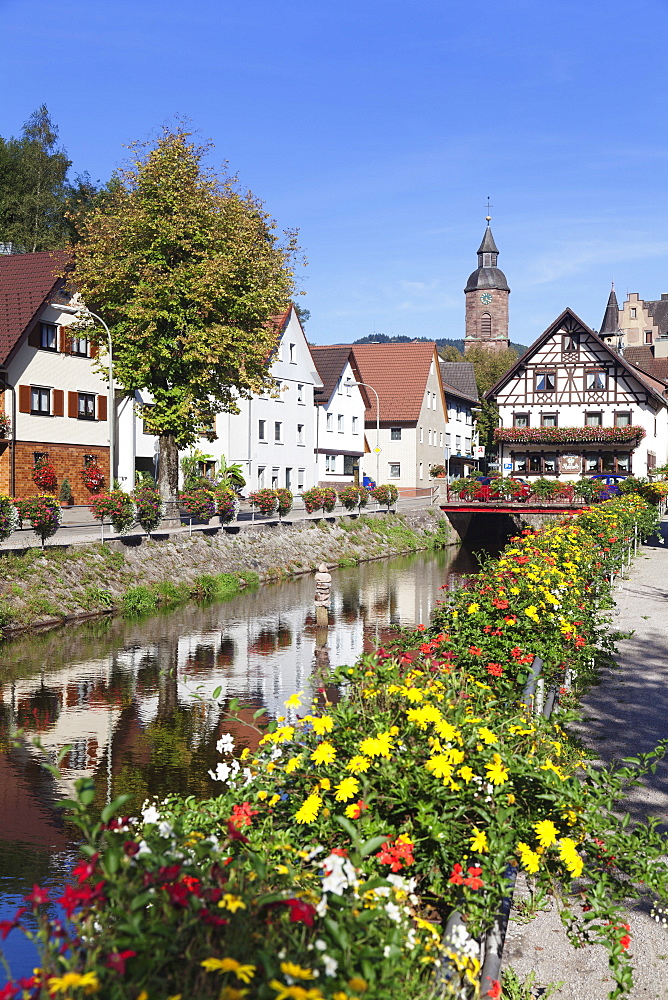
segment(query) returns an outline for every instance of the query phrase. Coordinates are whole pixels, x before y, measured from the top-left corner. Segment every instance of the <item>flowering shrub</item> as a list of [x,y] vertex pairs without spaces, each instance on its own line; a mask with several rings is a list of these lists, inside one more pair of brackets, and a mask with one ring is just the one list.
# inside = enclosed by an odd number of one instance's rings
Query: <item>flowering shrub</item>
[[16,499],[15,505],[21,525],[26,520],[30,522],[32,528],[40,538],[43,545],[45,540],[56,532],[62,521],[62,513],[59,502],[50,494],[40,494],[39,496],[22,499]]
[[84,484],[90,492],[96,493],[101,490],[104,485],[105,479],[104,473],[97,462],[91,462],[81,471],[81,477]]
[[586,426],[582,427],[494,428],[494,438],[495,442],[518,443],[547,443],[564,444],[581,442],[586,443],[626,443],[642,440],[647,432],[641,425],[632,425],[624,427],[598,427]]
[[278,498],[276,490],[266,488],[249,494],[249,502],[262,514],[267,516],[276,512],[278,505]]
[[363,487],[358,486],[354,484],[350,484],[340,491],[339,490],[338,498],[341,504],[348,510],[353,510],[358,509],[366,505],[368,501],[368,491]]
[[393,484],[381,484],[370,490],[370,494],[379,504],[388,508],[398,500],[398,488]]
[[223,523],[228,523],[232,521],[236,518],[239,507],[239,502],[237,497],[233,490],[226,488],[219,488],[217,491],[217,507],[218,513]]
[[445,477],[446,473],[446,467],[442,464],[436,464],[431,466],[430,467],[430,476],[433,478],[441,478]]
[[314,487],[302,493],[302,498],[305,506],[308,513],[313,513],[318,510],[329,512],[333,511],[337,500],[337,495],[335,490],[329,487]]
[[[317,713],[294,694],[286,703],[290,718],[259,725],[259,749],[236,755],[231,734],[218,741],[222,760],[211,774],[221,793],[203,803],[177,796],[142,810],[141,820],[112,819],[123,801],[106,806],[97,825],[87,815],[95,793],[90,779],[80,779],[70,815],[84,833],[84,856],[59,902],[73,922],[72,930],[47,925],[46,890],[36,887],[26,899],[28,916],[37,916],[43,952],[42,978],[55,994],[78,988],[115,1000],[140,996],[280,1000],[393,1000],[398,982],[411,1000],[432,998],[434,970],[443,984],[440,996],[460,1000],[477,996],[481,954],[476,939],[490,927],[508,890],[507,867],[524,869],[540,891],[564,885],[569,895],[563,918],[574,942],[600,942],[608,948],[614,999],[630,990],[629,932],[621,913],[629,896],[650,892],[665,906],[668,896],[666,842],[653,821],[633,826],[619,821],[618,807],[627,787],[654,766],[658,752],[605,771],[591,765],[563,727],[565,713],[547,720],[524,707],[520,696],[534,656],[545,659],[547,683],[563,681],[566,667],[583,680],[603,623],[596,609],[608,606],[606,576],[619,562],[636,525],[643,536],[656,527],[656,513],[637,496],[610,500],[535,533],[528,530],[438,609],[432,624],[331,674]],[[455,909],[465,922],[445,941],[442,926]],[[23,908],[0,928],[5,935],[24,923]],[[341,690],[334,703],[327,699],[330,682]]]
[[289,513],[293,505],[293,494],[288,488],[279,488],[274,492],[276,492],[279,516],[284,516]]
[[180,506],[188,515],[202,521],[207,522],[214,516],[217,506],[217,501],[213,488],[205,487],[196,487],[186,491],[182,491],[179,495],[179,500]]
[[136,511],[136,519],[144,531],[150,535],[158,526],[163,519],[165,507],[164,503],[157,488],[149,483],[135,488],[131,495]]
[[8,415],[4,414],[0,414],[0,437],[5,437],[9,435],[11,431],[11,419]]
[[57,485],[57,478],[54,466],[49,462],[44,459],[40,459],[35,464],[32,474],[32,480],[39,489],[50,493],[55,492]]
[[16,528],[18,523],[18,513],[16,507],[12,498],[4,494],[0,494],[0,541],[6,540]]
[[137,520],[137,512],[132,496],[119,489],[108,492],[100,493],[92,498],[89,508],[95,519],[102,521],[106,518],[111,522],[115,533],[124,534]]

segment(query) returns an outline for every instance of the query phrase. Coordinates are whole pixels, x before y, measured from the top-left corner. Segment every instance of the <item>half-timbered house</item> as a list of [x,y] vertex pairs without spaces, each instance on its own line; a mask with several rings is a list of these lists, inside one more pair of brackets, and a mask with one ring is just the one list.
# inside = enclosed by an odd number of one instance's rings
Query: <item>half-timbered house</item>
[[668,461],[668,401],[665,396],[665,384],[627,361],[568,308],[558,317],[517,362],[485,395],[495,400],[499,409],[499,427],[496,432],[500,469],[504,475],[560,477],[570,480],[600,472],[632,473],[641,476]]

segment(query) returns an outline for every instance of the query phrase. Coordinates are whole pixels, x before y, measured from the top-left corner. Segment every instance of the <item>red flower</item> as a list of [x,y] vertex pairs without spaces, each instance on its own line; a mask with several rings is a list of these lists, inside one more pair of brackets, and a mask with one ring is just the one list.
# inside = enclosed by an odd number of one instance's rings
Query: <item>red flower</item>
[[251,808],[251,803],[247,801],[239,805],[234,805],[230,821],[238,828],[245,826],[250,826],[252,821],[252,816],[256,815],[259,811]]
[[503,669],[501,665],[497,663],[487,663],[487,671],[490,675],[498,677],[502,676],[503,672]]
[[468,648],[468,653],[471,655],[478,655],[482,654],[482,650],[480,647],[474,646],[473,645]]
[[32,904],[33,907],[50,902],[49,897],[48,890],[40,888],[39,886],[35,884],[31,893],[24,897],[25,901]]
[[177,863],[169,866],[163,866],[158,870],[157,879],[166,882],[172,882],[179,876],[181,869],[181,865]]
[[454,866],[453,871],[448,881],[453,884],[463,884],[464,880],[462,873],[463,870],[461,865],[457,862]]
[[351,818],[358,819],[362,814],[368,807],[362,800],[358,800],[358,802],[354,804],[354,812]]
[[516,618],[513,616],[507,616],[505,617],[504,618],[504,622],[511,625],[516,623]]
[[132,957],[135,957],[137,953],[131,950],[125,950],[121,952],[113,952],[109,954],[105,962],[105,966],[115,971],[121,976],[125,974],[125,968],[127,960]]
[[228,920],[210,912],[203,908],[199,912],[199,918],[205,923],[214,926],[223,926],[228,924]]
[[20,919],[27,910],[27,907],[20,907],[17,911],[11,921],[6,920],[0,921],[0,935],[4,941],[10,932],[14,929],[20,926]]
[[491,998],[491,1000],[500,1000],[501,996],[501,985],[499,980],[492,980],[492,985],[485,995]]
[[469,878],[464,879],[464,884],[474,890],[481,888],[484,884],[483,880],[479,877],[482,873],[482,868],[478,867],[468,867]]
[[347,849],[338,847],[332,849],[331,853],[344,858],[348,858],[348,853]]
[[518,565],[522,565],[526,564],[529,560],[529,556],[520,556],[516,558],[516,561]]
[[249,839],[244,835],[240,831],[234,824],[231,820],[228,819],[227,826],[228,833],[232,840],[238,840],[245,844],[250,843]]
[[433,648],[431,643],[422,643],[419,648],[422,655],[427,656],[431,654]]
[[97,867],[97,862],[100,854],[96,853],[87,861],[83,860],[78,863],[73,870],[72,873],[79,883],[81,883],[85,881],[93,875]]
[[139,851],[139,845],[136,841],[128,840],[123,844],[124,851],[128,857],[132,857],[136,855]]
[[510,606],[508,600],[500,598],[492,599],[492,605],[499,609],[506,609]]
[[315,907],[296,898],[292,898],[284,901],[285,905],[290,907],[290,922],[303,923],[309,927],[313,926],[316,911]]
[[17,987],[9,981],[4,987],[0,988],[0,1000],[13,1000],[18,997]]
[[180,882],[179,883],[167,884],[163,886],[169,897],[171,903],[175,906],[180,906],[185,908],[188,904],[188,901],[190,894],[187,886]]
[[388,841],[384,844],[380,851],[375,855],[381,863],[390,865],[392,872],[396,872],[402,869],[403,867],[414,863],[414,858],[412,853],[414,845],[407,837],[400,835],[394,842]]

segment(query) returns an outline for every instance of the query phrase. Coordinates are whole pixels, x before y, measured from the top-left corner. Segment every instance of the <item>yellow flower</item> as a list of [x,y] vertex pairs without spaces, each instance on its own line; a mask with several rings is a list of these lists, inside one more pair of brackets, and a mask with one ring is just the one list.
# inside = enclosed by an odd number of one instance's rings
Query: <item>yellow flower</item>
[[235,912],[240,909],[246,909],[246,905],[240,897],[226,892],[218,903],[218,907],[227,909],[233,912]]
[[300,707],[303,703],[301,697],[304,691],[299,691],[288,698],[284,703],[285,706],[289,708],[296,708]]
[[435,720],[435,731],[441,738],[448,742],[458,742],[461,744],[463,741],[459,730],[443,719],[441,718]]
[[235,959],[230,957],[219,959],[213,957],[208,959],[203,960],[200,964],[208,972],[215,971],[232,972],[243,982],[248,984],[254,976],[257,968],[255,965],[246,964],[242,964]]
[[284,769],[286,774],[291,774],[296,770],[300,763],[302,757],[293,757],[289,759],[289,760]]
[[564,862],[569,871],[573,877],[579,877],[582,873],[584,865],[581,857],[577,852],[577,846],[574,840],[570,838],[562,838],[559,842],[559,856]]
[[336,749],[333,744],[327,741],[322,741],[311,754],[310,757],[316,764],[328,764],[332,763],[336,756]]
[[261,801],[263,801],[267,799],[269,793],[265,790],[262,789],[257,792],[257,798]]
[[312,717],[311,721],[314,730],[316,734],[322,736],[332,731],[334,727],[334,720],[329,716],[321,716],[317,717]]
[[451,764],[456,765],[460,763],[465,759],[465,755],[463,751],[453,747],[450,747],[445,750],[444,755]]
[[284,864],[279,864],[275,866],[275,868],[276,872],[280,874],[289,874],[289,868]]
[[435,777],[439,778],[450,779],[452,772],[452,766],[444,755],[442,754],[427,760],[425,764],[425,769],[432,773]]
[[485,727],[479,727],[478,732],[479,737],[483,740],[485,744],[492,744],[498,742],[498,738],[496,736],[489,728]]
[[276,805],[279,800],[280,802],[280,795],[278,794],[274,794],[271,798],[268,803],[269,807],[271,808]]
[[540,856],[530,848],[530,846],[523,842],[519,842],[516,849],[520,855],[522,864],[529,873],[534,874],[539,870],[540,864]]
[[354,777],[345,777],[336,787],[335,800],[341,802],[346,801],[356,795],[359,789],[359,781]]
[[391,736],[389,732],[380,733],[375,737],[371,737],[367,738],[360,743],[360,749],[361,753],[370,757],[382,756],[389,759],[393,748]]
[[350,988],[359,992],[365,992],[368,988],[368,983],[363,977],[359,976],[353,976],[348,981],[348,985]]
[[295,819],[296,823],[304,824],[313,822],[317,816],[322,804],[322,799],[317,793],[311,793],[304,802],[296,814]]
[[223,989],[218,1000],[241,1000],[248,995],[249,991],[248,989],[239,989],[226,985]]
[[475,776],[474,772],[468,765],[464,765],[457,773],[468,784]]
[[516,798],[514,794],[510,793],[506,796],[507,803],[511,805],[516,803]]
[[487,835],[485,831],[480,831],[477,827],[473,827],[473,836],[470,841],[472,850],[480,852],[488,852],[489,848]]
[[419,688],[411,687],[405,689],[404,694],[407,699],[412,702],[419,702],[423,700],[423,694]]
[[240,757],[241,760],[246,760],[251,753],[251,751],[249,747],[245,747],[242,751]]
[[467,612],[469,614],[474,614],[478,612],[479,610],[480,605],[475,602],[468,605]]
[[277,979],[272,979],[268,985],[279,994],[274,1000],[322,1000],[323,994],[315,987],[307,989],[297,984],[290,986],[282,984]]
[[508,779],[508,772],[499,754],[495,753],[493,756],[493,762],[484,765],[489,780],[495,785],[499,785],[505,783]]
[[436,706],[430,704],[426,704],[418,708],[409,709],[407,713],[408,720],[417,724],[422,730],[426,729],[428,723],[437,723],[442,719],[440,711]]
[[86,994],[98,993],[100,986],[96,972],[89,972],[82,974],[74,972],[67,972],[61,977],[52,977],[48,979],[48,985],[50,993],[65,993],[72,989],[83,989]]
[[281,973],[294,979],[309,980],[315,978],[311,969],[303,968],[299,965],[288,961],[280,962]]
[[370,761],[367,757],[358,755],[351,758],[345,768],[355,774],[365,772],[369,769]]
[[541,847],[545,848],[550,846],[556,842],[558,838],[558,831],[552,820],[543,820],[534,824],[534,828],[538,837]]
[[524,609],[525,615],[531,619],[536,622],[540,621],[537,611],[536,605],[532,605]]

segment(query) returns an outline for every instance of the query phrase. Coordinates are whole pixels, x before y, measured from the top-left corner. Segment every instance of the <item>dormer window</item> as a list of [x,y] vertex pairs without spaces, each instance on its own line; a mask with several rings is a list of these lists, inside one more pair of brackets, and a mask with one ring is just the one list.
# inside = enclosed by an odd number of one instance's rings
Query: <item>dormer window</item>
[[562,348],[563,353],[577,353],[579,350],[579,334],[575,332],[569,333],[565,332],[563,333]]

